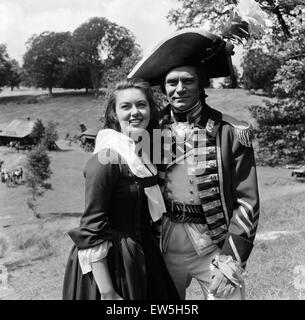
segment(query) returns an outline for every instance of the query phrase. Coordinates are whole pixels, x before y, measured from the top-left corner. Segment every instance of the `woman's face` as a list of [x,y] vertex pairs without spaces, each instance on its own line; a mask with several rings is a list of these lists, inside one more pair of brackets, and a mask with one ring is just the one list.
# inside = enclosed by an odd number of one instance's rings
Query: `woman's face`
[[122,133],[128,135],[133,132],[137,132],[146,129],[149,123],[150,119],[150,107],[147,99],[144,93],[140,89],[132,88],[121,90],[116,93],[116,100],[115,109],[118,120],[120,124],[121,130]]

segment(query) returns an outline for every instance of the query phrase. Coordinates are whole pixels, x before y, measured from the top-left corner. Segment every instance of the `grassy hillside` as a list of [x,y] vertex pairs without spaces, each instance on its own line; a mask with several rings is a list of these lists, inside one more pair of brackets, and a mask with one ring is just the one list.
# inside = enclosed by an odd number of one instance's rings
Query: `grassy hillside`
[[55,121],[59,123],[58,130],[61,138],[68,132],[73,135],[79,131],[79,126],[82,122],[88,127],[97,128],[99,125],[98,119],[101,112],[101,107],[96,99],[91,95],[86,95],[82,93],[64,94],[55,93],[53,98],[44,95],[37,98],[38,103],[27,103],[32,96],[27,95],[10,97],[10,98],[0,96],[0,127],[2,123],[8,123],[15,119],[25,119],[29,117],[34,120],[34,119],[41,118],[44,124],[51,120]]
[[[101,124],[98,120],[103,114],[105,106],[95,99],[91,93],[87,95],[82,92],[71,92],[60,90],[55,90],[54,97],[50,98],[42,90],[16,90],[10,96],[8,91],[0,93],[0,129],[2,124],[6,124],[15,119],[25,119],[29,117],[33,119],[41,118],[44,124],[51,120],[59,122],[58,132],[62,138],[68,131],[72,136],[79,131],[79,124],[84,123],[87,128],[99,128]],[[246,91],[239,89],[207,89],[206,92],[208,96],[207,101],[209,105],[243,120],[249,120],[249,114],[246,107],[252,104],[263,104],[264,97],[260,96],[250,95]],[[38,103],[28,103],[32,97],[37,97]]]

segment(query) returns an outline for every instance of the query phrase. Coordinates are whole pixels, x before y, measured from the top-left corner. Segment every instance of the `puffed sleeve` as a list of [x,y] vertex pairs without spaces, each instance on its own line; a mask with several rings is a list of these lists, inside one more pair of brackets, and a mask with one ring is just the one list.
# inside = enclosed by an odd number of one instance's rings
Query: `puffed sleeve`
[[80,266],[83,274],[84,274],[88,273],[92,271],[92,263],[93,263],[105,258],[107,256],[109,249],[112,245],[110,241],[106,241],[101,244],[87,249],[82,249],[78,250],[78,257]]
[[115,155],[108,156],[108,161],[101,161],[102,154],[100,153],[90,158],[86,165],[84,172],[85,178],[85,209],[80,221],[80,225],[68,233],[78,249],[87,249],[102,244],[103,242],[112,240],[112,234],[108,218],[111,213],[109,210],[111,202],[120,173],[120,168],[118,162],[112,161],[115,159]]
[[221,254],[230,255],[244,266],[252,250],[255,236],[258,224],[259,214],[259,198],[256,168],[253,146],[243,146],[238,140],[233,138],[232,151],[231,172],[233,204],[233,215],[230,220],[228,233],[224,245],[223,245]]

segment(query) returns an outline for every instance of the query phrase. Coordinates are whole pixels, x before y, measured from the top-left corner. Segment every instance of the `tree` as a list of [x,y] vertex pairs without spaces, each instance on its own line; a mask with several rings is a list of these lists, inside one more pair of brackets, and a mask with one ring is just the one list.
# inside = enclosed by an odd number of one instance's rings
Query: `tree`
[[120,66],[117,66],[108,70],[104,75],[103,79],[102,80],[102,85],[108,87],[108,88],[112,87],[116,83],[127,77],[127,76],[136,64],[138,62],[139,62],[142,57],[142,52],[141,48],[137,45],[136,44],[130,56],[124,57]]
[[34,142],[35,146],[36,145],[40,144],[45,134],[45,127],[41,119],[37,119],[34,124],[32,131],[30,134],[30,138],[32,138]]
[[0,44],[0,90],[1,92],[1,87],[3,87],[7,85],[8,83],[11,67],[10,59],[5,45],[4,44]]
[[135,45],[135,39],[133,34],[129,30],[110,21],[105,18],[101,18],[95,17],[84,23],[75,30],[73,34],[73,45],[78,64],[87,67],[90,73],[90,76],[93,87],[97,95],[104,74],[110,69],[120,66],[124,58],[125,57],[130,55]]
[[21,76],[20,74],[21,80],[20,85],[27,87],[31,87],[35,86],[35,84],[31,76],[28,72],[28,71],[23,68],[22,67]]
[[18,87],[21,81],[21,76],[22,70],[20,67],[18,62],[14,59],[10,59],[10,58],[7,52],[6,46],[2,44],[0,44],[0,88],[4,86],[10,86],[12,91],[14,87]]
[[[294,29],[294,20],[305,3],[304,0],[250,0],[252,1],[224,0],[215,1],[209,0],[178,0],[181,4],[180,8],[170,10],[167,16],[169,23],[175,25],[179,29],[190,27],[201,27],[205,26],[210,28],[211,32],[222,35],[226,27],[230,16],[232,19],[232,13],[242,9],[245,2],[251,3],[255,6],[259,6],[268,16],[274,22],[273,24],[274,32],[281,32],[283,37],[287,39],[291,36],[292,29]],[[238,19],[234,25],[242,31],[249,32],[247,24],[251,21],[249,20],[238,23]],[[247,12],[253,17],[254,12]]]
[[37,145],[41,145],[47,149],[48,150],[57,150],[58,148],[56,144],[56,142],[58,139],[58,134],[57,129],[58,123],[53,121],[49,121],[46,127],[44,125],[41,119],[37,119],[31,132],[30,137],[34,140],[34,144]]
[[276,37],[283,37],[282,41],[283,40],[290,38],[293,34],[295,30],[294,22],[297,17],[301,12],[301,6],[305,5],[305,0],[260,0],[256,2],[258,2],[263,10],[266,12],[273,21],[273,33],[278,35]]
[[243,61],[241,65],[243,70],[243,80],[244,88],[249,90],[252,89],[264,89],[267,93],[271,93],[273,85],[273,80],[280,66],[281,62],[278,56],[275,55],[270,52],[264,52],[262,48],[251,48],[245,53],[243,57]]
[[93,87],[90,74],[90,68],[76,55],[78,54],[76,44],[72,36],[65,44],[67,54],[67,58],[64,70],[64,75],[62,78],[60,85],[62,88],[71,89],[80,89],[85,88],[87,93]]
[[180,8],[170,10],[167,16],[167,18],[170,24],[175,25],[179,29],[190,27],[201,27],[205,26],[210,28],[211,32],[220,35],[221,27],[227,19],[227,15],[232,7],[228,7],[228,5],[232,5],[237,1],[228,1],[222,0],[218,1],[206,0],[178,0],[181,4]]
[[8,78],[8,84],[10,87],[12,92],[14,88],[15,87],[19,87],[19,85],[22,79],[21,77],[22,73],[22,68],[20,67],[18,62],[14,59],[13,59],[11,60],[10,61],[10,70]]
[[62,79],[67,58],[68,53],[66,43],[70,41],[71,35],[69,32],[62,32],[58,33],[45,31],[39,35],[33,35],[27,42],[27,50],[24,56],[24,65],[23,67],[30,76],[37,87],[48,88],[50,96],[52,94],[52,89],[58,85]]
[[56,129],[58,125],[58,123],[53,121],[49,121],[45,129],[45,130],[41,143],[47,150],[57,150],[58,148],[56,144],[56,142],[58,139],[58,133]]
[[250,111],[257,122],[256,134],[259,148],[257,152],[258,158],[261,163],[271,165],[304,162],[305,146],[305,45],[303,40],[305,36],[305,27],[303,23],[299,23],[298,34],[294,34],[290,38],[277,46],[277,51],[281,61],[281,66],[278,70],[274,80],[273,92],[276,98],[275,101],[266,102],[266,106],[251,106]]
[[80,89],[85,88],[87,93],[90,89],[94,88],[93,87],[89,68],[83,65],[70,63],[65,72],[65,76],[62,80],[61,87],[67,89]]
[[[243,83],[243,78],[242,80],[239,72],[236,66],[233,65],[234,72],[236,80],[236,88],[240,88],[240,87]],[[231,80],[230,78],[224,78],[224,80],[220,83],[220,87],[226,89],[230,88],[232,87]]]
[[45,182],[50,179],[52,172],[50,168],[50,159],[44,146],[40,145],[28,153],[27,157],[26,170],[26,185],[30,194],[30,198],[27,199],[27,203],[28,207],[32,210],[36,218],[40,218],[40,214],[37,212],[38,202],[37,204],[38,198],[43,196],[47,190],[52,190],[52,184]]

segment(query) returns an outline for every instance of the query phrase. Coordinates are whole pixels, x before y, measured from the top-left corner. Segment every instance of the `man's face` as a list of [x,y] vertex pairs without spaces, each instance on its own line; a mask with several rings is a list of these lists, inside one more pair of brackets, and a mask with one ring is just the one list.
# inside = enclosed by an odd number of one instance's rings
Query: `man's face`
[[173,107],[181,111],[187,110],[193,106],[198,102],[200,95],[199,80],[194,67],[190,66],[183,66],[172,69],[166,76],[165,79],[165,89],[168,101]]

